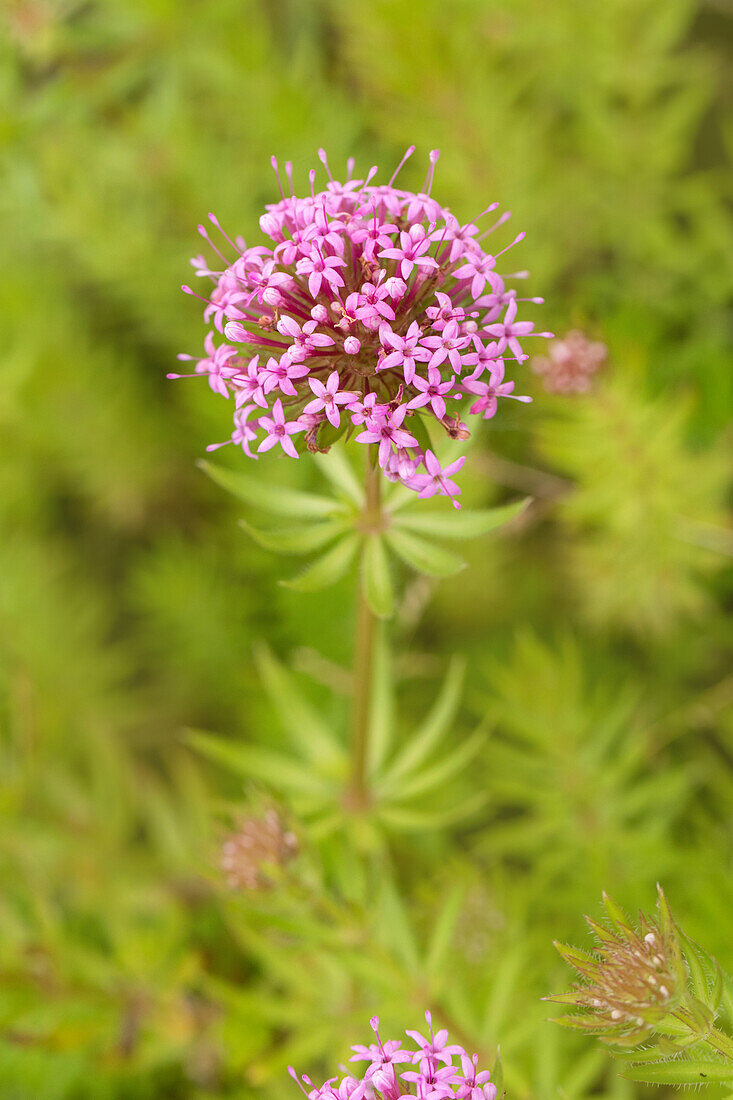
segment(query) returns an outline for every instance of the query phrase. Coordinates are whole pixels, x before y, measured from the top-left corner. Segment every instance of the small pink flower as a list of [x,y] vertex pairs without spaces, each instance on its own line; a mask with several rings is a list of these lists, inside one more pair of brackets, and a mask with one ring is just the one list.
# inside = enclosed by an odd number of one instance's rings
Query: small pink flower
[[378,459],[380,466],[385,467],[393,446],[399,449],[417,446],[417,440],[408,432],[401,427],[408,410],[406,405],[402,405],[393,411],[385,415],[374,414],[367,421],[367,429],[357,436],[357,440],[366,443],[379,443]]
[[462,357],[461,353],[471,342],[471,336],[462,334],[456,321],[450,320],[438,335],[425,337],[421,340],[425,348],[431,349],[431,355],[429,360],[430,366],[438,366],[447,360],[456,373],[460,373],[462,365]]
[[303,427],[297,422],[286,423],[283,408],[280,397],[273,404],[272,417],[259,417],[258,426],[266,431],[266,436],[257,449],[259,453],[272,449],[278,443],[287,454],[294,458],[298,457],[297,451],[290,437],[294,434],[303,431]]
[[[448,496],[456,509],[460,508],[460,503],[453,498],[461,494],[460,487],[451,479],[452,475],[458,472],[465,462],[467,456],[462,456],[444,469],[440,465],[439,461],[432,451],[428,449],[425,453],[424,463],[427,470],[427,474],[417,474],[414,479],[419,497],[424,498],[439,494]],[[444,1034],[439,1032],[436,1039]],[[416,1033],[411,1033],[414,1038]]]
[[346,266],[345,260],[338,256],[324,256],[316,245],[308,255],[299,260],[296,265],[296,274],[307,277],[309,294],[314,298],[321,292],[324,282],[331,288],[344,287],[344,280],[337,268]]
[[430,358],[430,352],[420,344],[422,333],[418,324],[415,320],[410,326],[405,336],[401,337],[386,324],[380,327],[379,336],[383,347],[387,350],[387,354],[378,363],[379,371],[401,366],[405,381],[409,385],[413,380],[417,362],[427,362]]
[[352,391],[339,391],[339,371],[333,371],[329,376],[325,385],[317,379],[313,378],[308,379],[311,389],[316,397],[306,405],[303,411],[311,414],[323,411],[330,422],[337,429],[340,425],[340,411],[339,406],[349,405],[358,400],[358,395]]
[[[515,320],[518,308],[516,299],[512,298],[508,304],[503,321],[488,325],[483,331],[497,339],[501,348],[508,346],[519,361],[526,358],[519,343],[518,337],[530,335],[534,327],[533,322],[519,322]],[[545,337],[551,337],[552,333],[538,333],[533,335]]]
[[491,419],[496,414],[499,397],[505,397],[524,403],[531,403],[532,397],[516,395],[512,392],[515,385],[514,381],[504,382],[504,369],[502,360],[498,360],[490,371],[491,382],[481,381],[472,376],[463,380],[463,388],[469,393],[480,396],[478,400],[471,406],[470,411],[472,415],[482,415],[484,419]]
[[449,394],[455,384],[452,378],[442,383],[440,370],[436,367],[428,366],[428,379],[423,378],[416,374],[412,380],[414,387],[420,391],[417,397],[413,398],[408,404],[408,409],[416,409],[429,404],[437,419],[442,420],[446,413],[445,395]]
[[297,397],[297,391],[294,382],[308,374],[308,367],[299,362],[293,362],[284,354],[279,361],[271,356],[261,370],[262,388],[265,396],[276,389],[289,396]]
[[415,266],[427,269],[434,269],[438,266],[436,260],[428,255],[432,242],[424,226],[419,224],[411,226],[408,231],[400,233],[400,246],[382,249],[379,254],[381,258],[393,258],[399,261],[399,269],[401,277],[404,281],[409,278]]

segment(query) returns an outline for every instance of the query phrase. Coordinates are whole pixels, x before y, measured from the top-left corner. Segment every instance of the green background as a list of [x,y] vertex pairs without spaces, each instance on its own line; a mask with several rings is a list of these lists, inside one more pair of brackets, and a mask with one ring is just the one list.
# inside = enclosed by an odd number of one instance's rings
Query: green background
[[[286,1065],[329,1077],[378,1011],[386,1034],[420,1026],[427,1005],[490,1064],[500,1043],[510,1099],[646,1096],[644,1087],[624,1084],[597,1046],[548,1024],[540,996],[570,982],[551,940],[585,941],[581,913],[596,913],[602,888],[626,906],[650,908],[660,879],[681,923],[730,969],[733,898],[733,651],[730,499],[732,379],[729,353],[731,254],[729,90],[733,14],[727,0],[361,0],[85,0],[6,0],[0,20],[0,532],[0,1100],[295,1096]],[[481,720],[491,734],[478,760],[442,793],[451,804],[484,792],[483,808],[459,826],[399,837],[366,857],[335,841],[324,854],[301,828],[305,884],[251,898],[227,894],[216,871],[217,849],[230,807],[270,796],[211,767],[184,743],[187,726],[269,746],[283,739],[252,662],[252,645],[264,638],[341,730],[354,577],[323,593],[300,596],[276,584],[294,566],[252,545],[235,522],[245,511],[194,468],[208,441],[227,438],[230,412],[203,384],[165,381],[179,350],[197,352],[204,335],[197,305],[180,293],[207,211],[255,242],[259,211],[276,193],[268,157],[291,158],[302,186],[322,144],[334,164],[379,165],[387,176],[409,142],[418,147],[402,184],[419,189],[429,148],[442,149],[433,193],[465,220],[497,199],[528,237],[514,255],[548,305],[532,310],[543,328],[581,327],[610,346],[609,368],[591,396],[550,398],[527,368],[519,389],[536,397],[484,426],[463,475],[465,500],[484,506],[531,494],[537,501],[524,525],[468,546],[469,569],[442,584],[408,580],[393,636],[403,738],[425,712],[452,653],[469,659],[462,706],[449,737],[458,745]],[[324,489],[313,463],[270,459],[257,465],[258,476]]]

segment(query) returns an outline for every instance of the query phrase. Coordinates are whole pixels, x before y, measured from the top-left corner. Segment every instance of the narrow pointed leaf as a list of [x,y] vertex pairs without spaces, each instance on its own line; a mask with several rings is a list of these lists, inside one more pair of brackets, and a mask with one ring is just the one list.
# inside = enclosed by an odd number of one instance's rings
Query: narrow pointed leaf
[[363,595],[373,613],[380,618],[389,618],[394,612],[394,599],[388,559],[382,535],[369,535],[366,540],[362,557],[362,574],[361,579]]
[[420,810],[397,806],[385,806],[379,808],[378,815],[385,824],[399,830],[410,832],[441,828],[451,826],[469,818],[485,805],[488,796],[484,791],[479,793],[448,809],[428,810]]
[[421,538],[392,527],[387,532],[387,539],[392,549],[409,565],[417,571],[427,575],[442,578],[453,576],[465,567],[465,562],[456,555]]
[[733,1082],[733,1065],[721,1062],[703,1061],[674,1060],[627,1068],[621,1076],[631,1081],[655,1084],[668,1084],[673,1085],[723,1083]]
[[204,732],[192,730],[188,732],[187,739],[192,746],[213,761],[244,777],[259,779],[280,790],[317,795],[325,795],[331,793],[332,785],[322,777],[285,754],[263,749],[257,746],[235,743]]
[[393,521],[395,527],[427,535],[439,537],[461,539],[482,536],[502,526],[523,512],[530,501],[530,497],[520,501],[490,509],[470,511],[465,509],[440,512],[428,509],[399,514]]
[[310,592],[319,590],[334,584],[344,576],[352,562],[357,550],[360,539],[356,534],[345,537],[296,577],[289,580],[280,580],[281,585],[302,592]]
[[628,918],[622,909],[614,900],[604,893],[603,896],[603,904],[610,919],[615,928],[619,931],[633,934],[634,930]]
[[322,548],[345,531],[346,527],[343,520],[326,521],[289,530],[264,530],[254,527],[245,520],[240,520],[239,525],[257,543],[267,550],[285,554],[302,554],[311,553]]
[[372,699],[370,710],[370,729],[369,727],[367,770],[370,777],[378,774],[391,747],[394,734],[394,690],[391,655],[385,636],[386,630],[382,625],[378,630],[375,645]]
[[253,506],[258,507],[272,514],[290,517],[315,518],[331,516],[343,510],[336,500],[273,484],[259,477],[221,467],[201,459],[197,464],[212,480],[238,498]]
[[448,892],[438,914],[429,942],[426,961],[426,970],[430,979],[434,982],[439,978],[447,961],[450,957],[450,953],[465,891],[463,885],[458,884]]
[[348,417],[342,416],[338,427],[334,427],[331,423],[326,420],[319,427],[317,434],[317,443],[321,451],[315,453],[322,454],[329,458],[335,453],[331,449],[336,442],[345,434],[349,427],[349,422]]
[[457,711],[461,695],[465,664],[461,659],[456,658],[450,664],[438,697],[430,711],[388,771],[386,782],[391,783],[416,769],[431,753],[447,730]]
[[331,766],[338,766],[345,761],[345,752],[329,727],[301,692],[292,673],[276,659],[269,648],[259,644],[255,649],[255,658],[260,676],[268,695],[295,750],[315,763],[319,762]]
[[563,959],[572,966],[585,972],[590,969],[597,969],[598,965],[598,959],[590,953],[584,950],[571,945],[564,944],[558,941],[553,941],[556,949]]
[[341,448],[325,454],[317,453],[314,456],[316,463],[335,488],[356,506],[362,508],[364,500],[364,490],[356,476],[347,456]]
[[504,1078],[503,1061],[502,1063],[500,1048],[497,1047],[497,1053],[491,1073],[491,1080],[497,1090],[497,1096],[501,1098],[504,1082]]
[[483,730],[479,730],[453,751],[426,769],[413,773],[398,785],[395,797],[395,801],[404,802],[442,786],[454,775],[467,765],[486,742],[486,735]]

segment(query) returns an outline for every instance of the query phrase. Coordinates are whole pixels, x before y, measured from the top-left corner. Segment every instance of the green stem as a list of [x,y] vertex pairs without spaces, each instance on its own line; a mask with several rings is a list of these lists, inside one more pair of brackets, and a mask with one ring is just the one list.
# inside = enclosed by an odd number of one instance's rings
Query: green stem
[[[353,809],[363,809],[369,802],[367,775],[367,754],[375,638],[377,621],[365,598],[359,581],[354,653],[351,767],[349,802]],[[374,448],[370,445],[367,455],[365,477],[365,501],[361,527],[365,532],[380,529],[382,520],[380,490],[381,484],[380,472],[373,453]]]

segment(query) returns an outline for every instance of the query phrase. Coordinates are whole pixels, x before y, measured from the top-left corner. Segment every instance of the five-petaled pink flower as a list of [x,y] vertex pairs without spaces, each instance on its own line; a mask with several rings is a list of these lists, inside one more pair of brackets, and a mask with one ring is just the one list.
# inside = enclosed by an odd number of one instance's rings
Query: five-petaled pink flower
[[268,451],[279,443],[284,451],[292,457],[297,457],[297,451],[290,436],[304,430],[297,422],[286,422],[281,399],[277,398],[273,406],[272,417],[260,417],[259,426],[265,430],[266,435],[257,448],[258,452]]
[[331,424],[337,429],[340,425],[340,411],[339,406],[351,404],[358,399],[358,394],[352,391],[345,391],[339,392],[339,373],[335,369],[329,376],[325,384],[314,378],[309,378],[309,384],[316,397],[304,407],[304,413],[317,413],[323,411]]
[[366,429],[357,437],[357,441],[379,444],[378,459],[380,466],[385,466],[390,456],[393,444],[398,450],[417,446],[417,440],[407,431],[401,428],[408,410],[406,405],[402,405],[386,414],[374,414],[366,420]]

